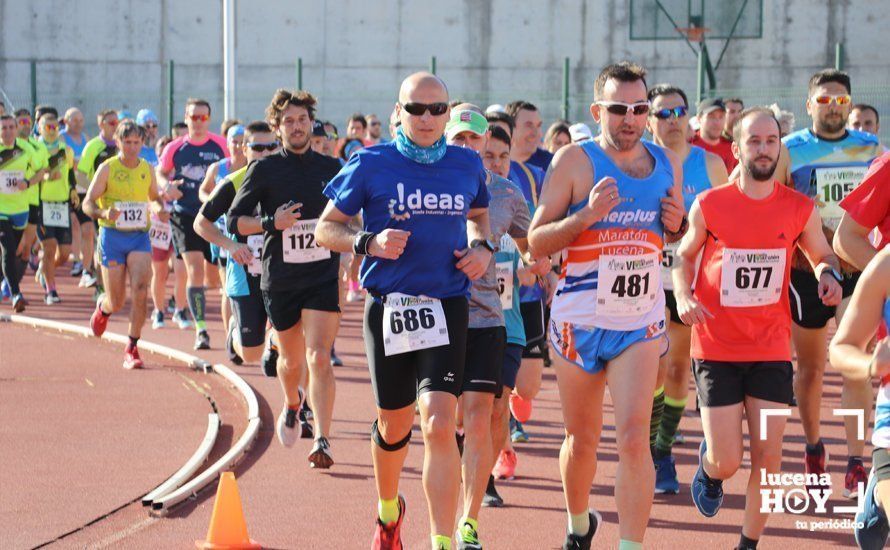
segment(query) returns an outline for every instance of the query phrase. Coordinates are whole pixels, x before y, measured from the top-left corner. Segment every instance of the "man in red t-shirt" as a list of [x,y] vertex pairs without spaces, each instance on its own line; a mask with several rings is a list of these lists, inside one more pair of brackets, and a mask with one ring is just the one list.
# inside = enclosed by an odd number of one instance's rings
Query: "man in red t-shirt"
[[[758,481],[763,474],[776,474],[781,468],[785,416],[773,416],[763,425],[765,409],[787,409],[794,388],[790,343],[792,321],[788,292],[792,253],[799,246],[813,264],[820,300],[826,305],[837,305],[841,299],[839,264],[821,229],[821,219],[810,198],[777,182],[774,177],[781,147],[779,124],[767,108],[755,108],[743,111],[734,127],[734,152],[742,162],[739,179],[701,193],[689,212],[689,230],[677,251],[677,266],[672,274],[678,313],[685,324],[692,325],[691,353],[705,436],[699,449],[700,465],[691,485],[691,494],[698,511],[708,518],[717,514],[723,502],[722,483],[740,469],[744,443],[741,423],[747,416],[751,464],[739,550],[754,550],[770,514],[761,512],[761,487]],[[696,273],[696,260],[701,254],[701,264]]]
[[[845,212],[834,236],[833,245],[839,256],[862,271],[879,250],[890,243],[890,151],[874,160],[860,185],[839,203]],[[878,240],[873,244],[869,237],[876,227],[879,234]]]
[[700,128],[692,139],[691,143],[717,155],[722,159],[727,168],[727,172],[731,173],[738,162],[731,150],[732,140],[726,139],[723,135],[727,110],[722,98],[709,98],[701,101],[698,105],[697,112]]

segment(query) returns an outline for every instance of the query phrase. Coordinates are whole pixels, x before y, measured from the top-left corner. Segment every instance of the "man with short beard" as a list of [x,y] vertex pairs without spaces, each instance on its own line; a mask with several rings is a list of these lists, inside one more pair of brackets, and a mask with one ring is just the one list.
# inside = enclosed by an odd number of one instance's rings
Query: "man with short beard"
[[[839,202],[860,185],[871,162],[883,152],[877,136],[845,128],[852,106],[850,77],[846,73],[827,68],[811,76],[808,87],[807,110],[813,121],[812,127],[790,134],[782,140],[789,153],[789,166],[777,173],[778,180],[815,199],[821,216],[823,229],[830,243],[844,211]],[[851,265],[843,263],[837,277],[843,289],[843,299],[838,307],[824,304],[808,261],[801,253],[793,256],[790,291],[794,324],[792,333],[798,361],[795,391],[806,441],[805,462],[807,473],[821,474],[826,472],[828,458],[820,436],[820,422],[824,372],[827,361],[827,323],[832,318],[839,322],[852,294],[861,272]],[[848,498],[856,498],[858,484],[867,482],[867,473],[862,460],[865,442],[858,438],[859,420],[853,416],[844,418],[848,455],[843,495]],[[873,406],[873,389],[866,381],[843,380],[841,407],[863,409],[866,426]]]
[[369,146],[385,142],[385,141],[382,137],[382,124],[379,118],[376,114],[370,114],[365,117],[367,124],[367,129],[366,136],[364,140],[364,146]]
[[315,117],[316,100],[309,92],[278,89],[267,109],[267,119],[275,129],[282,146],[280,151],[250,164],[227,215],[227,227],[230,233],[245,238],[254,232],[256,210],[259,206],[263,233],[261,288],[266,311],[278,339],[277,373],[284,395],[284,402],[276,424],[276,434],[282,446],[292,447],[300,436],[298,417],[305,396],[299,386],[305,362],[309,369],[309,401],[314,414],[315,442],[308,456],[310,468],[328,469],[333,465],[329,440],[335,394],[335,383],[330,354],[339,325],[338,255],[319,245],[314,236],[316,225],[327,201],[323,193],[324,185],[337,174],[340,164],[337,160],[317,153],[310,148],[310,138]]
[[[755,550],[769,514],[761,512],[761,476],[780,472],[785,416],[773,415],[764,422],[763,410],[785,410],[792,396],[791,329],[788,292],[791,254],[799,247],[810,259],[817,276],[813,276],[821,302],[828,306],[839,303],[842,289],[831,273],[837,270],[838,261],[821,231],[820,216],[806,196],[780,184],[773,178],[781,149],[779,123],[766,107],[744,110],[734,128],[733,152],[740,161],[740,177],[727,185],[702,192],[690,210],[690,227],[677,252],[678,267],[672,272],[678,312],[684,323],[692,326],[691,351],[705,437],[699,448],[699,466],[692,483],[691,494],[698,511],[707,518],[717,514],[723,502],[722,482],[735,474],[741,466],[743,441],[742,418],[747,417],[751,461],[744,520],[737,550]],[[695,267],[699,253],[702,257],[700,269]]]
[[528,237],[532,254],[537,257],[563,251],[563,263],[548,327],[566,431],[559,459],[570,525],[563,548],[587,550],[602,519],[588,508],[602,426],[605,388],[608,384],[615,412],[618,464],[615,485],[620,537],[619,550],[641,550],[653,499],[655,473],[649,446],[649,427],[660,354],[665,350],[665,300],[660,277],[661,255],[664,242],[679,240],[686,228],[681,189],[683,178],[681,162],[672,151],[642,140],[649,110],[644,68],[627,61],[606,66],[596,79],[590,112],[601,128],[601,134],[592,140],[566,146],[555,154]]
[[722,136],[725,140],[732,141],[733,139],[733,133],[732,133],[734,125],[744,108],[744,104],[742,99],[737,97],[731,97],[729,98],[723,98],[723,102],[726,108],[726,111],[723,131]]

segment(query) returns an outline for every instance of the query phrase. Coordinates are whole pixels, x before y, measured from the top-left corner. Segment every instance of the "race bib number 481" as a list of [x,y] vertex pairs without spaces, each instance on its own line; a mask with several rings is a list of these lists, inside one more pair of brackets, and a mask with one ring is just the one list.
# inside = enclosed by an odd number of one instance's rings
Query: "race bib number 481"
[[283,257],[285,263],[308,263],[327,259],[331,257],[329,250],[318,245],[316,241],[314,234],[318,219],[300,220],[293,226],[283,231],[282,237]]
[[384,354],[388,356],[435,347],[446,345],[450,343],[444,312],[440,300],[423,296],[415,297],[399,293],[392,293],[387,295],[384,303],[383,324]]
[[661,262],[659,253],[632,256],[618,256],[604,255],[599,258],[597,293],[597,313],[602,315],[623,316],[634,316],[648,313],[655,306],[657,293],[661,291],[660,278]]
[[754,307],[774,304],[778,302],[782,293],[785,272],[786,256],[786,249],[738,249],[726,248],[723,252],[721,279],[721,305],[725,307]]

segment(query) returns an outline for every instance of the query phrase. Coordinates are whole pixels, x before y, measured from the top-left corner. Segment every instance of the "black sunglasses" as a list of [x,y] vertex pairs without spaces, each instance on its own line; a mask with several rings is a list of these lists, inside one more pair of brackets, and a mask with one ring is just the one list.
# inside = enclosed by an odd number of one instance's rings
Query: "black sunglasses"
[[621,116],[625,116],[629,110],[636,116],[645,114],[649,112],[650,107],[648,103],[639,103],[629,104],[621,102],[611,102],[603,101],[598,103],[603,106],[610,114]]
[[411,115],[416,116],[422,116],[425,112],[429,111],[432,116],[440,116],[445,114],[449,107],[447,103],[443,102],[427,104],[412,102],[401,104],[402,108]]
[[272,151],[276,150],[279,146],[277,142],[272,142],[270,143],[252,143],[248,144],[248,147],[255,152]]
[[656,118],[663,120],[674,118],[680,118],[686,116],[688,112],[688,108],[685,106],[680,106],[670,109],[661,109],[657,111],[653,111],[651,114]]

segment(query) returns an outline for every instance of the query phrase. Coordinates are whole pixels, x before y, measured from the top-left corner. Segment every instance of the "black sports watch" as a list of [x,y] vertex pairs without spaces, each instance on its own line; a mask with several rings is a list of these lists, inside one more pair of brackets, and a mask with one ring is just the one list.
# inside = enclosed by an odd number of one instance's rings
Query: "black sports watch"
[[843,276],[838,270],[833,267],[829,267],[824,269],[820,275],[828,273],[834,278],[835,278],[838,283],[843,283]]
[[470,242],[470,248],[474,248],[478,246],[482,246],[488,250],[493,254],[495,253],[495,246],[490,240],[486,239],[475,239]]

